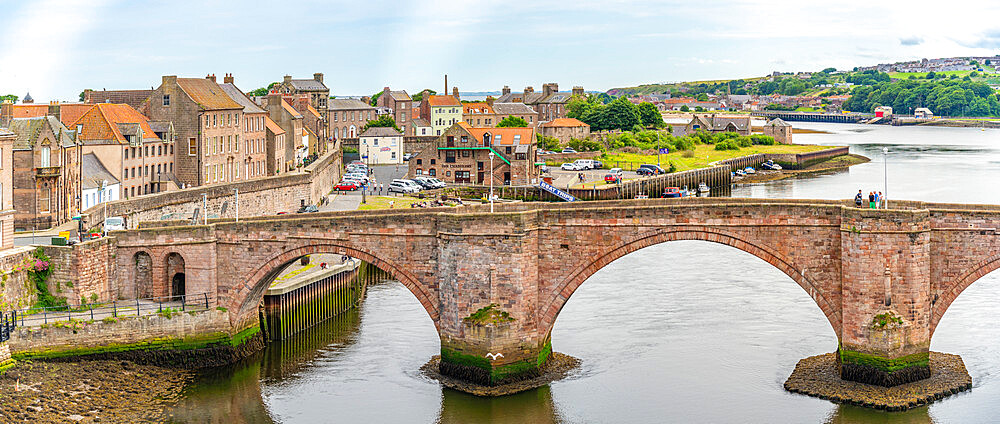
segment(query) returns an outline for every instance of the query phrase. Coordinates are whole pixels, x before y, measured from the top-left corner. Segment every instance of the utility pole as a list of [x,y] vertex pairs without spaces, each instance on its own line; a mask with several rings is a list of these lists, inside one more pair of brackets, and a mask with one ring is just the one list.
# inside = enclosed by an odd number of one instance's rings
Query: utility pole
[[239,219],[239,197],[238,188],[234,188],[235,204],[235,219],[237,223]]
[[493,189],[494,181],[493,183],[494,177],[494,168],[493,166],[495,154],[491,148],[489,153],[490,163],[490,199],[489,197],[490,205],[490,212],[493,213],[494,211],[494,187]]
[[884,187],[883,196],[883,204],[884,208],[888,209],[888,204],[886,198],[888,192],[887,189],[887,158],[888,148],[883,146],[884,164],[884,182],[883,189]]
[[204,225],[208,225],[207,199],[207,193],[203,193],[203,221]]

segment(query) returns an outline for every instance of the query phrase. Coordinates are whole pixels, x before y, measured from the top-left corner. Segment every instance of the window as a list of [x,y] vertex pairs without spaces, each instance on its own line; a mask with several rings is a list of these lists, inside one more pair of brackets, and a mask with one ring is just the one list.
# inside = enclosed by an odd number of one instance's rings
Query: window
[[213,126],[217,127],[218,125],[218,121],[217,114],[213,114],[212,117]]
[[50,165],[51,152],[49,146],[42,146],[41,151],[41,161],[40,167],[49,167]]
[[509,155],[512,151],[512,147],[509,146],[505,148],[505,153]]
[[524,153],[516,153],[515,155],[515,159],[518,160],[526,160],[526,154]]
[[516,134],[514,137],[514,143],[516,144],[520,144],[521,136],[520,134]]
[[488,147],[492,144],[490,144],[491,138],[491,134],[487,133],[486,132],[483,136],[483,143],[484,147]]
[[430,164],[432,165],[436,164],[436,159],[432,159],[434,158],[430,159]]
[[239,152],[239,134],[235,135],[235,144],[234,142],[236,152]]
[[392,152],[391,153],[391,159],[394,160],[396,159],[396,152],[394,151]]
[[192,137],[193,138],[189,138],[189,147],[188,145],[189,151],[189,156],[193,156],[197,155],[197,143],[196,138]]
[[165,106],[170,106],[170,96],[168,95],[163,95],[162,98],[162,105]]
[[455,145],[454,141],[454,136],[447,136],[446,139],[446,146],[449,147],[454,147]]
[[418,164],[416,165],[421,165],[422,163],[422,159],[417,159],[416,163]]
[[205,165],[205,183],[210,182],[210,176],[211,174],[210,169],[210,165]]
[[480,161],[478,161],[477,164],[477,170],[481,171],[484,170],[484,162]]
[[456,152],[454,151],[446,151],[445,154],[446,163],[455,163],[456,161]]
[[468,136],[462,136],[461,138],[461,142],[464,143],[468,143]]
[[378,147],[378,140],[379,139],[375,138],[373,140],[373,147]]
[[432,177],[436,176],[436,171],[434,168],[430,168],[428,171],[428,175]]
[[421,168],[417,168],[415,172],[415,174],[419,176],[419,175],[423,175],[423,170]]
[[51,197],[52,193],[51,188],[43,188],[42,193],[39,199],[39,207],[41,212],[46,213],[50,211]]
[[462,153],[462,157],[470,157],[470,151],[468,150],[463,150]]

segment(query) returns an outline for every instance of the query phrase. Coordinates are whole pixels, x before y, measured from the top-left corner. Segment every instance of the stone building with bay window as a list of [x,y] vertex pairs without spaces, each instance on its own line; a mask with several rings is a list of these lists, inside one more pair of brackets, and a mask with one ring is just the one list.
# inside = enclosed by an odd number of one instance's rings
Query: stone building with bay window
[[[473,127],[465,122],[458,122],[443,131],[434,143],[409,159],[409,173],[410,177],[423,175],[432,176],[448,183],[489,185],[491,178],[494,185],[524,185],[537,184],[539,176],[539,168],[536,164],[536,149],[535,132],[533,128],[501,128]],[[490,153],[494,154],[491,165]]]

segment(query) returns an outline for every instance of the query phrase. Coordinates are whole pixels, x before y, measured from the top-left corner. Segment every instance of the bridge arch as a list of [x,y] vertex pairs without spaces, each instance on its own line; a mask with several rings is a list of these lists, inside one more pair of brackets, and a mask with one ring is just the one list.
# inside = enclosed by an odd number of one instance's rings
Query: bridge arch
[[947,286],[945,291],[937,294],[937,299],[933,302],[932,315],[930,325],[930,337],[932,338],[937,326],[951,305],[957,298],[962,293],[971,285],[983,277],[1000,268],[1000,254],[997,254],[983,260],[972,266],[970,271],[955,279],[953,283]]
[[230,299],[230,309],[239,311],[238,317],[246,317],[248,313],[255,312],[252,316],[256,317],[255,311],[263,296],[267,285],[284,266],[308,254],[330,253],[344,254],[371,264],[388,273],[395,279],[400,282],[414,295],[424,308],[433,322],[436,329],[440,330],[438,320],[439,314],[436,295],[432,294],[415,276],[391,260],[387,260],[374,253],[352,246],[339,244],[315,243],[284,250],[272,256],[241,280],[240,284],[234,287],[234,293],[239,294]]
[[539,330],[544,333],[550,332],[561,310],[579,287],[596,272],[618,259],[643,248],[672,241],[689,240],[706,241],[726,245],[741,250],[759,258],[775,267],[791,278],[806,291],[823,312],[839,339],[841,335],[841,306],[827,299],[819,289],[819,284],[803,274],[803,268],[798,266],[789,258],[764,244],[717,229],[709,228],[687,228],[676,230],[663,230],[649,233],[626,242],[578,268],[575,272],[563,279],[552,291],[552,296],[541,308]]

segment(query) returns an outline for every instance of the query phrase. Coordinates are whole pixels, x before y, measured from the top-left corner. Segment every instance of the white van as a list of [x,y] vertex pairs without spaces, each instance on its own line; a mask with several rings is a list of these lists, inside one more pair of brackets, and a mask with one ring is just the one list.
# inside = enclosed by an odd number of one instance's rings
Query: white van
[[119,216],[106,217],[103,226],[105,236],[111,231],[126,230],[126,227],[124,218]]
[[578,159],[573,162],[578,168],[579,169],[593,169],[595,168],[595,164],[593,160],[587,159]]

